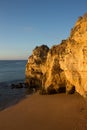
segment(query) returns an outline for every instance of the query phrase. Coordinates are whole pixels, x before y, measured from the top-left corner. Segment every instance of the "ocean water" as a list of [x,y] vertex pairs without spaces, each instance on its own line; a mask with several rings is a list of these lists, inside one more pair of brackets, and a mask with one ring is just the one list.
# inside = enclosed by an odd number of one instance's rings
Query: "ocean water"
[[25,69],[27,61],[25,60],[13,60],[9,61],[11,60],[2,61],[1,59],[0,64],[0,83],[3,82],[9,82],[10,81],[24,79],[25,77]]
[[24,88],[20,89],[11,89],[11,84],[13,83],[17,83],[24,82],[25,78],[25,70],[27,61],[25,60],[15,60],[7,61],[9,60],[2,61],[1,59],[0,64],[0,110],[2,110],[7,107],[17,102],[25,96],[25,90]]

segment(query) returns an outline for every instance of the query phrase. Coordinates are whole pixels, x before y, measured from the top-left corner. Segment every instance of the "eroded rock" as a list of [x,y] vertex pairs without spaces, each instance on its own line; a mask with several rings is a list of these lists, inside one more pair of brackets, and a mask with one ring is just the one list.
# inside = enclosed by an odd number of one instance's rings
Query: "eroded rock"
[[79,17],[75,25],[71,31],[70,35],[68,39],[62,41],[61,44],[60,44],[53,46],[50,50],[47,46],[43,45],[34,49],[32,55],[29,57],[28,62],[26,66],[26,83],[27,83],[32,87],[37,87],[40,88],[41,86],[45,93],[55,93],[62,92],[66,91],[66,93],[73,93],[76,91],[83,96],[86,97],[87,93],[87,12],[83,17]]

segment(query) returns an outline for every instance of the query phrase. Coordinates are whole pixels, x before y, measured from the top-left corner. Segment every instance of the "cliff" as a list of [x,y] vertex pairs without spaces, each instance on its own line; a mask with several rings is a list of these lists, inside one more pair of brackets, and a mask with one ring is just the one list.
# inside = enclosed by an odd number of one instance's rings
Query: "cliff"
[[33,51],[32,55],[28,58],[28,61],[26,67],[26,82],[29,86],[34,87],[42,87],[42,91],[43,90],[47,93],[56,93],[61,92],[72,93],[75,91],[76,91],[83,96],[86,97],[87,93],[87,12],[86,14],[78,19],[75,25],[71,31],[70,35],[68,39],[62,41],[61,44],[55,45],[50,49],[45,45],[39,46],[41,47],[36,47]]

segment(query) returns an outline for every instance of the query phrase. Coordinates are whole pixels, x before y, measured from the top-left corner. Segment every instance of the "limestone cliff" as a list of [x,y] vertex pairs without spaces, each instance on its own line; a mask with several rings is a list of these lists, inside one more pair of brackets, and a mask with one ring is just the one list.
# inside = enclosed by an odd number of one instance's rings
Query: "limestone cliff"
[[36,86],[44,88],[47,93],[55,92],[59,92],[66,91],[67,93],[71,93],[75,90],[79,93],[85,97],[86,97],[87,91],[87,12],[83,17],[79,17],[75,25],[71,31],[70,35],[68,39],[62,41],[61,44],[60,44],[53,46],[50,50],[47,46],[43,45],[34,49],[32,55],[29,57],[28,62],[26,66],[26,82],[31,86]]
[[47,57],[47,52],[48,54],[49,48],[45,45],[43,45],[39,47],[38,46],[34,49],[32,55],[29,57],[28,62],[26,66],[26,82],[29,86],[33,87],[37,87],[35,88],[40,87],[42,86],[43,72],[44,74],[45,65]]

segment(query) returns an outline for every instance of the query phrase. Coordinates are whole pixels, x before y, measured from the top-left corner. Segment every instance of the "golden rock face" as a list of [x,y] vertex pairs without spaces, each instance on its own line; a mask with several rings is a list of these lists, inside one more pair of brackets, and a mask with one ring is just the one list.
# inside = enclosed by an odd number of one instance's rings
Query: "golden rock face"
[[84,16],[79,18],[71,31],[70,37],[67,39],[62,41],[61,44],[53,46],[50,50],[47,46],[43,45],[39,47],[35,48],[31,56],[29,57],[28,62],[26,66],[26,82],[30,84],[31,86],[30,82],[32,79],[36,81],[32,83],[37,86],[42,86],[46,91],[48,94],[48,90],[55,90],[55,92],[59,92],[63,90],[64,87],[65,89],[67,93],[71,93],[74,89],[83,96],[86,97],[87,91],[87,15],[85,14]]
[[76,42],[80,43],[87,42],[87,12],[83,17],[79,17],[79,18],[76,23],[74,27],[71,32],[70,38],[75,40]]

